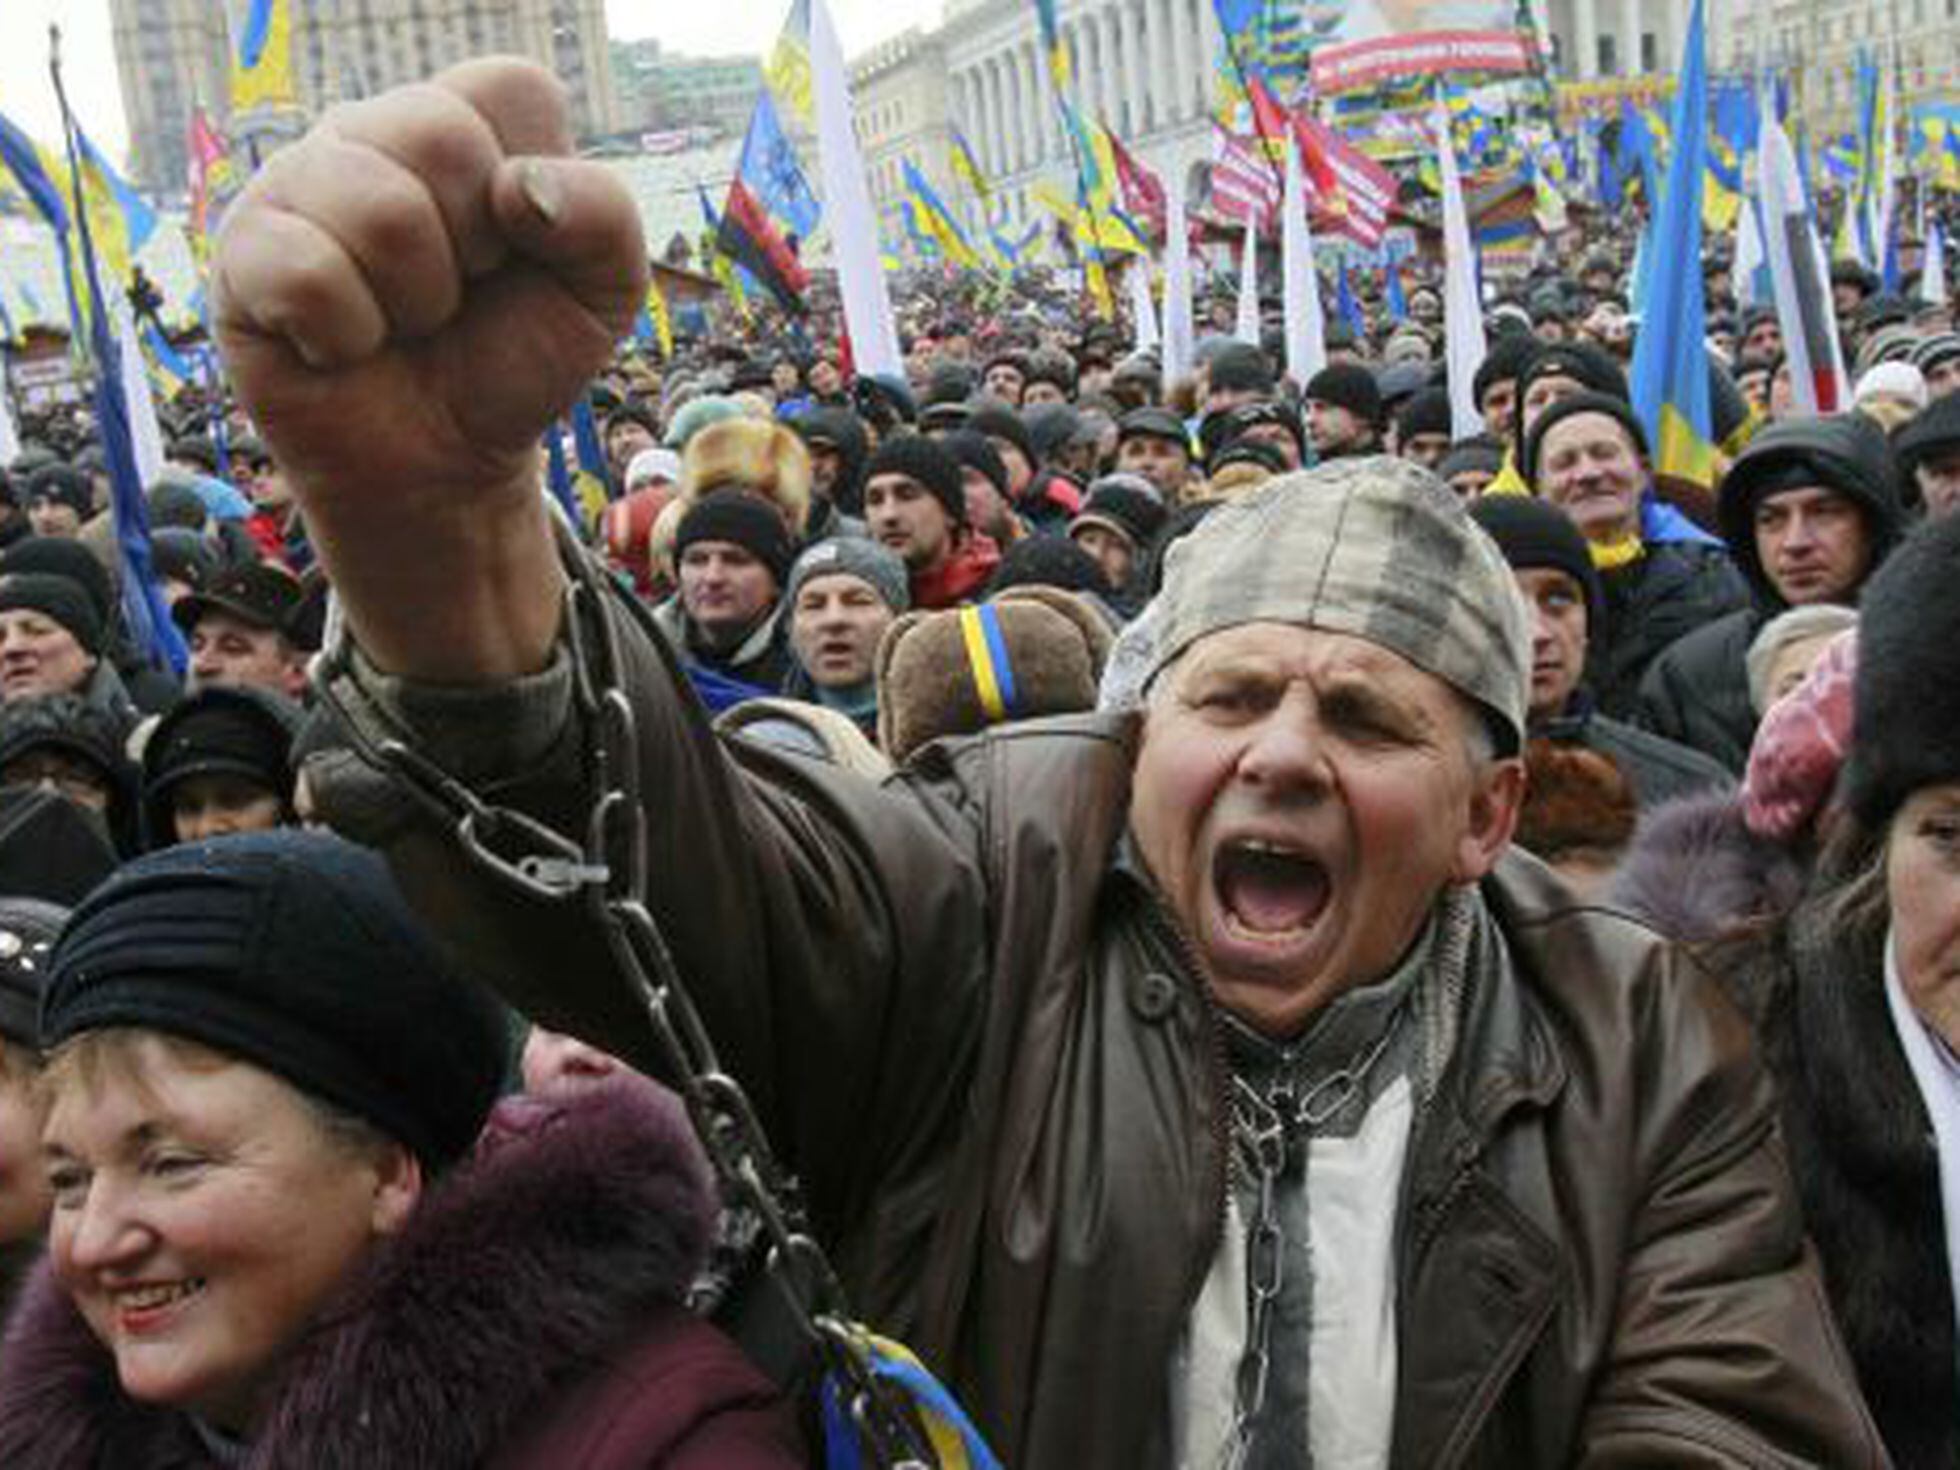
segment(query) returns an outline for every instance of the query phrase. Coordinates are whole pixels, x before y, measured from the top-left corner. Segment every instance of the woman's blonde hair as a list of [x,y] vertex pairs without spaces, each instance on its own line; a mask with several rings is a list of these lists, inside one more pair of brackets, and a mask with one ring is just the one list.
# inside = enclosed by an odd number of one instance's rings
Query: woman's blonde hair
[[[194,1072],[211,1073],[233,1066],[255,1066],[190,1038],[142,1027],[112,1026],[85,1031],[59,1044],[43,1060],[34,1083],[40,1104],[49,1110],[74,1088],[93,1095],[117,1087],[127,1087],[146,1101],[156,1100],[155,1082],[150,1072],[154,1051],[160,1051],[174,1063]],[[328,1141],[358,1157],[389,1146],[392,1140],[372,1124],[296,1086],[274,1073],[266,1073],[289,1090]]]
[[793,534],[800,538],[806,529],[812,491],[812,472],[807,448],[796,434],[777,423],[747,418],[721,420],[698,431],[689,439],[682,460],[679,502],[688,507],[704,496],[720,490],[747,490],[775,503]]

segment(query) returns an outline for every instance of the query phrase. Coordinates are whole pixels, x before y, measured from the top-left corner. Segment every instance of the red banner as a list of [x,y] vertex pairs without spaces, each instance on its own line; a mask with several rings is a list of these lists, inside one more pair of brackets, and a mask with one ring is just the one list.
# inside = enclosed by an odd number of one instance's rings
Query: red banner
[[1318,48],[1312,56],[1312,85],[1315,93],[1323,96],[1423,74],[1463,70],[1520,74],[1530,68],[1529,47],[1521,33],[1506,31],[1459,31],[1437,30],[1393,35]]

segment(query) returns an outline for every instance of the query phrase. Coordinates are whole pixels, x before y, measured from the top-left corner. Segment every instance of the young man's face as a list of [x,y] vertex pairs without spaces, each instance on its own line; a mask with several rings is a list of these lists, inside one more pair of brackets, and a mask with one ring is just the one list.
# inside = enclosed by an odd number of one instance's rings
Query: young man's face
[[739,640],[768,610],[776,595],[775,578],[769,567],[746,548],[732,542],[705,540],[691,543],[679,559],[679,585],[682,608],[711,644],[724,647]]
[[1782,598],[1791,606],[1852,602],[1871,564],[1871,545],[1864,515],[1855,502],[1838,491],[1820,486],[1788,489],[1763,497],[1755,509],[1754,528],[1757,551],[1763,570]]
[[886,473],[874,476],[866,483],[864,501],[865,517],[873,537],[900,556],[913,573],[929,570],[942,564],[950,554],[955,529],[943,505],[927,488],[906,474]]
[[1117,451],[1116,466],[1119,471],[1137,474],[1149,480],[1168,499],[1173,499],[1181,493],[1190,475],[1190,458],[1185,447],[1155,435],[1134,433],[1121,441]]
[[1584,590],[1568,572],[1552,568],[1521,568],[1513,572],[1526,605],[1532,633],[1532,662],[1528,717],[1535,723],[1553,719],[1563,713],[1583,674],[1587,654],[1588,612]]

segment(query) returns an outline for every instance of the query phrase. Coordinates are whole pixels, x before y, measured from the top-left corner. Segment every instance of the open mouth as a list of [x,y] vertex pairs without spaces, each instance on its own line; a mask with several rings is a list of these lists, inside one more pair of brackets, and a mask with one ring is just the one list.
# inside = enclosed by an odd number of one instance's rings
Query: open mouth
[[187,1278],[177,1282],[149,1284],[116,1291],[113,1296],[118,1317],[124,1330],[138,1332],[153,1326],[174,1309],[202,1292],[207,1284],[204,1278]]
[[1228,926],[1239,937],[1263,943],[1284,942],[1298,937],[1311,928],[1325,910],[1331,897],[1331,882],[1325,867],[1308,853],[1277,842],[1247,838],[1224,843],[1214,858],[1213,883]]

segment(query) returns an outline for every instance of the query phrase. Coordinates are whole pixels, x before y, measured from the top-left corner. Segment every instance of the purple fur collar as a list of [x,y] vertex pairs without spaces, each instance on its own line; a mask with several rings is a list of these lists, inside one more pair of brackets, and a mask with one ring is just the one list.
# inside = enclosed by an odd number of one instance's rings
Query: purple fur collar
[[[289,1362],[274,1405],[247,1461],[250,1466],[412,1467],[423,1470],[480,1465],[556,1394],[589,1375],[679,1302],[703,1261],[713,1226],[714,1202],[708,1169],[677,1101],[651,1084],[630,1077],[565,1099],[508,1101],[498,1108],[471,1158],[427,1192],[407,1231],[377,1251]],[[24,1288],[0,1352],[0,1464],[13,1470],[100,1465],[137,1470],[208,1465],[210,1456],[183,1415],[134,1403],[120,1393],[112,1361],[55,1285],[44,1262]]]

